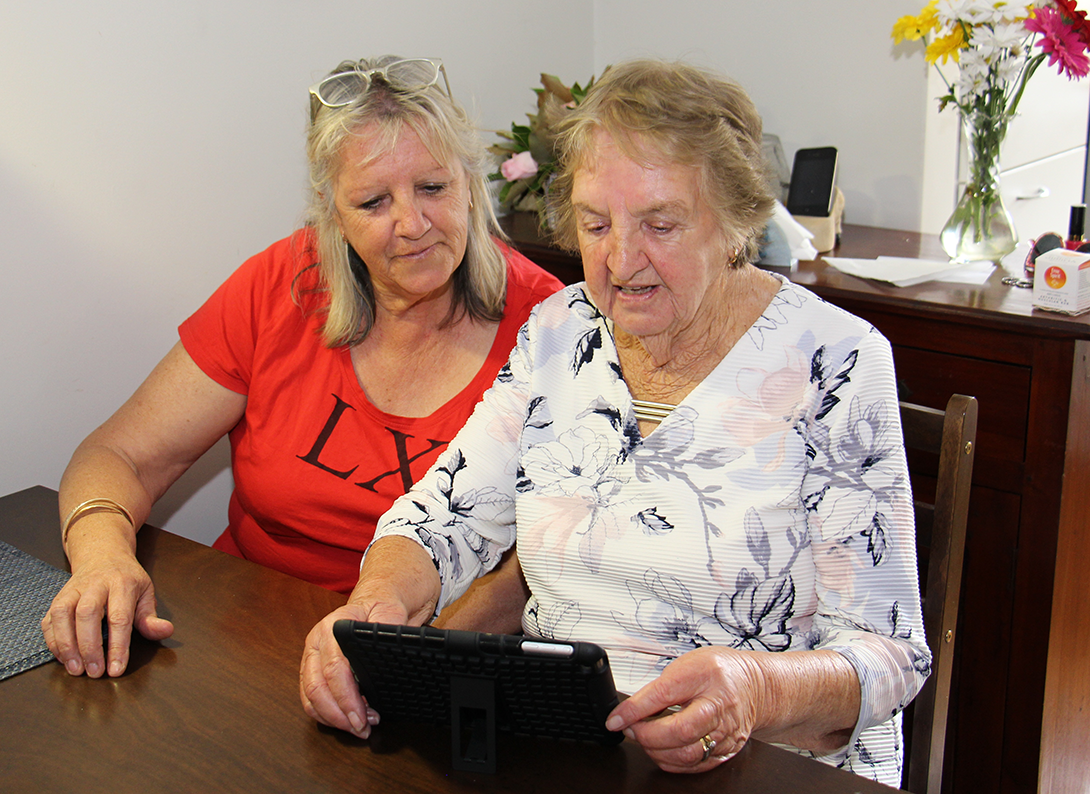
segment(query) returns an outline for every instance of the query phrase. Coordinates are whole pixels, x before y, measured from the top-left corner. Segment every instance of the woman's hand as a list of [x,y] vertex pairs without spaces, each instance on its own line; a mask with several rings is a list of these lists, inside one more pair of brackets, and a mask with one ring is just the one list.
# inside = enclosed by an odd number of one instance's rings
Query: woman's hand
[[407,624],[407,613],[397,606],[349,603],[329,614],[312,629],[306,638],[300,669],[300,695],[304,711],[312,718],[323,724],[349,732],[364,739],[369,737],[372,726],[379,722],[379,715],[369,707],[360,693],[357,681],[333,634],[333,623],[341,619],[387,623],[402,625]]
[[846,746],[860,712],[860,683],[854,668],[842,654],[828,650],[781,652],[744,651],[721,647],[703,647],[684,654],[670,663],[660,676],[618,706],[605,722],[610,730],[623,730],[628,737],[638,742],[661,769],[674,772],[702,772],[735,755],[752,735],[762,740],[788,744],[825,756]]
[[760,670],[748,652],[718,647],[705,647],[686,653],[669,664],[660,676],[620,704],[607,719],[606,726],[611,730],[623,730],[627,737],[639,743],[661,769],[671,772],[703,772],[730,758],[740,750],[758,725],[763,687]]
[[[78,518],[67,533],[66,550],[74,575],[54,600],[41,625],[48,647],[72,675],[120,676],[127,666],[132,628],[150,640],[162,640],[172,635],[173,624],[157,616],[154,590],[150,578],[135,558],[136,534],[154,503],[187,468],[241,419],[247,398],[216,383],[198,368],[179,341],[132,396],[114,415],[85,439],[76,450],[61,480],[59,503],[61,520],[88,499],[106,498],[126,506],[135,526],[114,513],[92,512]],[[104,616],[108,625],[108,646],[104,659],[101,624]]]
[[368,550],[361,572],[361,577],[347,604],[329,614],[311,630],[305,641],[300,670],[300,696],[304,710],[309,716],[326,725],[350,732],[361,738],[367,738],[379,718],[362,697],[350,666],[333,634],[333,624],[340,619],[403,625],[421,625],[434,614],[440,588],[439,577],[430,557],[419,544],[401,537],[379,539]]
[[[173,635],[173,624],[157,615],[154,589],[150,577],[135,558],[125,529],[118,529],[112,534],[105,522],[118,520],[117,516],[93,515],[85,518],[72,531],[72,577],[55,597],[41,624],[44,637],[50,650],[70,674],[99,678],[105,672],[112,677],[121,676],[128,664],[131,633],[134,628],[147,639],[157,641]],[[76,534],[97,524],[93,542],[76,550]],[[102,623],[104,616],[108,627],[108,643],[104,659]]]

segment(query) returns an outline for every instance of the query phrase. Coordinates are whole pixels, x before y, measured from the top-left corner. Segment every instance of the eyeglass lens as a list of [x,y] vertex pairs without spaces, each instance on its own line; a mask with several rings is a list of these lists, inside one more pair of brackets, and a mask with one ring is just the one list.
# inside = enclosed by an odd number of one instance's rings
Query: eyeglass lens
[[379,68],[362,71],[351,71],[331,76],[321,83],[318,90],[320,100],[329,107],[337,107],[349,104],[370,86],[373,75],[381,78],[393,88],[412,90],[427,88],[437,82],[439,75],[439,64],[425,59],[410,59],[395,62]]
[[436,83],[439,76],[439,67],[437,63],[426,59],[407,59],[390,64],[384,69],[385,80],[395,87],[414,89],[425,88]]
[[336,107],[348,104],[366,88],[370,81],[363,73],[353,71],[331,76],[323,81],[318,88],[319,99],[326,105],[330,107]]

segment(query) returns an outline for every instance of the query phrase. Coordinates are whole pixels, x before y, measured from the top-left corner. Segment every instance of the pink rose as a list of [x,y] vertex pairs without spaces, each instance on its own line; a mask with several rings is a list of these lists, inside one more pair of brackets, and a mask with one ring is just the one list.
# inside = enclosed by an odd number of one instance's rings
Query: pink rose
[[538,170],[538,165],[533,158],[529,151],[525,151],[513,155],[507,160],[502,163],[500,169],[502,176],[509,181],[514,181],[534,176]]

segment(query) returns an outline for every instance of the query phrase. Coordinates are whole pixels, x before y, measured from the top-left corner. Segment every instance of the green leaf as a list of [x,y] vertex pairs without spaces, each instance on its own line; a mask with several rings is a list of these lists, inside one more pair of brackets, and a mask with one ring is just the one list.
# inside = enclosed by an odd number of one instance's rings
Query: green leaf
[[531,133],[527,139],[527,147],[534,159],[540,166],[545,163],[550,162],[553,158],[553,154],[551,150],[541,138],[535,133]]
[[512,139],[518,148],[518,151],[529,150],[529,138],[533,130],[528,126],[512,124]]

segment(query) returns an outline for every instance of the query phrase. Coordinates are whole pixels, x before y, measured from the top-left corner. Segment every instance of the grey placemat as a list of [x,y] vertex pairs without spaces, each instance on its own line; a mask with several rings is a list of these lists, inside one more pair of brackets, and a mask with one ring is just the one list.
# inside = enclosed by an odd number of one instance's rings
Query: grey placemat
[[58,569],[0,540],[0,681],[54,659],[43,638],[40,623],[54,597],[70,577],[69,573]]

